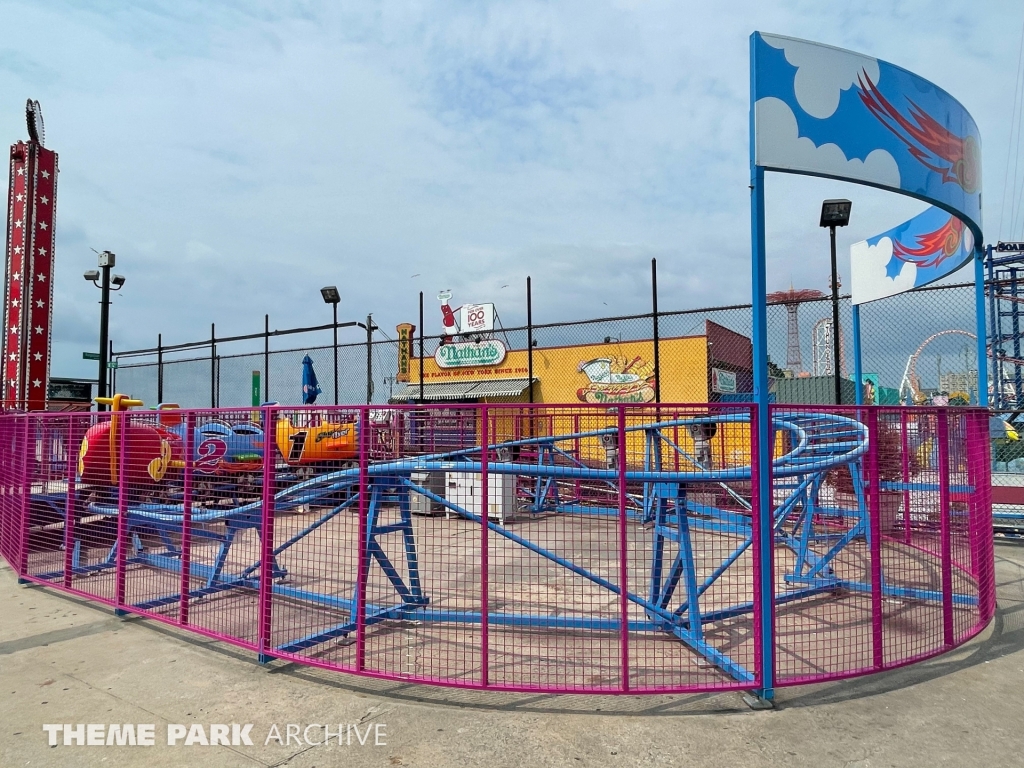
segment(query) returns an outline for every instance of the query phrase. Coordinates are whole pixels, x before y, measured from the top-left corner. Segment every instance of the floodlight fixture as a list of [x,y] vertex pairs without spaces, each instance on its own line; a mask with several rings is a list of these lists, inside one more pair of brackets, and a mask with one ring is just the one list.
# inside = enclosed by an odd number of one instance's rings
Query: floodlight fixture
[[124,284],[126,280],[125,276],[115,274],[111,278],[111,283],[115,286],[115,290],[120,289]]
[[321,294],[325,303],[337,305],[340,301],[340,294],[336,286],[327,286],[320,289]]
[[843,199],[830,199],[823,201],[822,206],[819,225],[821,227],[843,227],[848,225],[852,206],[852,201]]
[[85,280],[89,281],[94,282],[98,280],[100,276],[100,272],[97,270],[90,270],[85,272],[83,276]]

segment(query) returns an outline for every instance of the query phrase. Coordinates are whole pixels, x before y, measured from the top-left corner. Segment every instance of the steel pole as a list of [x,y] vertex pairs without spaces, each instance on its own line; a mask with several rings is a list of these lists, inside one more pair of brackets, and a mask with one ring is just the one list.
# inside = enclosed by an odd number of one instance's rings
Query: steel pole
[[[989,381],[987,344],[988,340],[988,334],[985,319],[984,253],[979,246],[975,254],[975,290],[978,382],[978,404],[982,407],[988,407],[989,403],[988,392]],[[994,370],[993,374],[996,382],[996,401],[998,404],[998,372]],[[990,254],[992,246],[988,246]]]
[[339,392],[339,375],[338,352],[338,333],[337,302],[332,302],[333,314],[333,350],[334,382],[334,405],[338,405],[339,401],[338,390]]
[[653,329],[654,353],[655,393],[655,402],[660,403],[661,398],[660,351],[659,317],[658,306],[657,265],[656,258],[652,258],[651,262],[652,284],[652,307]]
[[833,224],[830,228],[831,258],[832,297],[833,343],[833,364],[835,404],[840,405],[842,401],[840,362],[839,296],[839,289],[837,271],[836,238],[836,228]]
[[528,400],[530,404],[534,403],[533,368],[533,332],[532,309],[532,292],[531,277],[527,275],[526,284],[527,314],[528,374]]
[[373,333],[374,327],[372,319],[372,315],[367,315],[366,324],[367,341],[366,380],[366,402],[368,405],[372,403],[373,390],[372,369],[372,353]]
[[[852,307],[852,323],[854,366],[855,392],[855,403],[858,405],[863,405],[863,392],[864,388],[861,349],[860,309],[859,305],[854,304]],[[878,393],[875,393],[875,397],[878,398]],[[876,404],[877,403],[873,402],[868,405]]]
[[264,347],[264,402],[270,402],[269,389],[269,339],[270,335],[269,322],[269,314],[265,314]]
[[158,374],[157,389],[158,390],[157,397],[158,404],[163,402],[163,365],[162,334],[158,334],[157,357]]
[[[102,266],[101,271],[101,303],[99,353],[99,367],[97,387],[97,398],[107,397],[108,357],[110,279],[111,266]],[[98,403],[97,410],[102,411],[106,410],[106,406]]]
[[211,322],[211,338],[210,342],[211,354],[210,360],[211,364],[211,377],[210,381],[211,391],[211,408],[216,408],[216,347],[215,324]]
[[423,378],[424,374],[424,320],[423,291],[419,292],[419,387],[419,402],[421,405],[424,401],[424,382]]

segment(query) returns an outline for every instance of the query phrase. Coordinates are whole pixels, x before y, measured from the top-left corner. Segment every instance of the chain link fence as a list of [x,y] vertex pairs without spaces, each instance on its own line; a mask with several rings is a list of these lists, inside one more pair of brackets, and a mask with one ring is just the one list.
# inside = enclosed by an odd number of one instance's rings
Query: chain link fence
[[[492,334],[509,349],[508,378],[526,379],[531,369],[534,381],[533,396],[537,402],[625,402],[694,402],[747,400],[752,387],[751,305],[734,305],[498,329]],[[277,331],[239,341],[198,342],[173,353],[147,349],[113,353],[119,367],[112,374],[114,389],[149,403],[173,402],[185,407],[233,407],[253,404],[254,372],[259,373],[259,400],[291,405],[302,401],[302,359],[310,356],[322,390],[319,403],[386,403],[406,386],[397,382],[399,342],[383,337],[390,329],[376,329],[372,342],[338,344],[337,384],[334,373],[334,345],[325,342],[323,327],[297,332],[305,342],[270,351],[270,339],[285,332]],[[860,306],[862,365],[868,397],[876,404],[942,402],[942,398],[977,403],[977,359],[975,299],[973,283],[924,288]],[[768,304],[769,370],[776,402],[800,404],[834,403],[831,299],[827,297]],[[843,403],[855,402],[853,318],[848,295],[839,299],[840,361]],[[443,339],[437,334],[421,340],[428,361]],[[416,382],[421,339],[413,342],[412,373]],[[266,341],[262,352],[251,349],[260,340]]]

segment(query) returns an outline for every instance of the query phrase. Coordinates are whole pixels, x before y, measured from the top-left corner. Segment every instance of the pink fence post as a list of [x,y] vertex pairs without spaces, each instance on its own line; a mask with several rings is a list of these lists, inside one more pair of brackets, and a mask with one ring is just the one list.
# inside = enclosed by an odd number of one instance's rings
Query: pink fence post
[[69,414],[66,441],[67,460],[64,535],[63,539],[64,553],[63,576],[63,586],[69,589],[72,585],[74,562],[76,475],[77,466],[76,433],[76,420],[74,416]]
[[911,498],[909,486],[910,480],[909,417],[907,409],[901,409],[901,465],[902,481],[904,485],[903,492],[903,512],[904,544],[911,544]]
[[936,410],[938,450],[938,472],[940,503],[941,584],[943,616],[943,628],[944,644],[948,647],[953,647],[954,641],[952,566],[949,472],[949,435],[948,412],[941,408]]
[[879,425],[877,408],[869,407],[865,409],[869,440],[868,451],[865,457],[868,483],[868,530],[871,588],[872,643],[873,663],[874,669],[881,669],[884,664],[882,578],[881,555],[881,534],[879,459]]
[[988,421],[990,416],[986,410],[975,409],[967,413],[967,444],[968,482],[972,489],[969,495],[969,532],[971,545],[972,569],[977,580],[979,605],[979,625],[983,626],[994,616],[995,604],[995,586],[991,504],[991,446]]
[[[195,424],[195,415],[191,412],[187,412],[185,419],[184,452],[182,526],[180,548],[180,590],[179,623],[186,626],[189,622],[189,613],[191,582],[190,572],[191,565],[193,483],[195,440],[194,432]],[[273,447],[270,441],[265,438],[264,453]]]
[[629,661],[628,578],[626,507],[626,463],[627,455],[625,407],[620,404],[617,408],[618,423],[617,427],[618,453],[618,511],[619,533],[619,587],[621,626],[620,646],[621,664],[621,691],[629,691]]
[[487,687],[489,683],[489,618],[488,614],[489,598],[489,544],[488,540],[489,504],[489,416],[486,403],[481,409],[481,481],[482,489],[481,504],[482,508],[481,523],[481,685]]
[[370,425],[368,408],[361,408],[359,416],[359,514],[357,548],[357,572],[355,590],[356,656],[356,671],[363,671],[365,667],[365,602],[368,571],[368,537],[367,526],[369,485],[367,448]]
[[127,435],[130,418],[127,411],[111,415],[111,430],[116,425],[120,425],[120,432],[114,437],[118,444],[118,463],[117,478],[118,498],[117,505],[118,513],[116,549],[116,577],[115,614],[125,616],[127,566],[128,538],[129,532],[127,502],[128,498],[128,478],[126,477],[128,445]]
[[21,467],[19,488],[20,494],[18,505],[18,529],[17,564],[16,569],[19,579],[19,583],[26,583],[25,577],[28,570],[28,536],[31,492],[32,486],[32,474],[30,468],[29,451],[30,416],[26,414],[21,417],[22,424],[21,433]]
[[757,405],[752,403],[749,407],[749,426],[751,482],[751,552],[753,591],[753,625],[755,686],[761,687],[763,679],[762,668],[764,656],[762,647],[765,640],[763,636],[762,603],[761,530],[760,459],[760,443],[758,425]]
[[264,446],[263,453],[260,539],[261,537],[260,577],[258,599],[258,659],[261,664],[268,663],[275,658],[271,652],[272,648],[272,597],[274,570],[274,526],[276,478],[276,453],[273,438],[275,426],[273,405],[262,408],[264,432]]

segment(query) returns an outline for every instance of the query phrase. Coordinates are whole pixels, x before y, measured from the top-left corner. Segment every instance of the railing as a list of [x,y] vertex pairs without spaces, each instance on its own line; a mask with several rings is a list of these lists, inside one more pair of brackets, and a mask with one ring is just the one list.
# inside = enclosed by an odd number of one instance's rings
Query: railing
[[[0,416],[0,552],[21,578],[249,649],[263,660],[282,658],[363,675],[475,688],[609,693],[760,688],[768,678],[778,685],[828,680],[888,669],[944,652],[982,631],[994,612],[988,417],[983,410],[946,408],[772,408],[772,446],[758,446],[754,405],[683,405],[276,408]],[[771,499],[758,498],[757,456],[766,448],[772,455]]]

